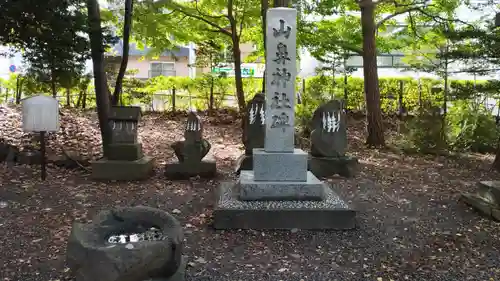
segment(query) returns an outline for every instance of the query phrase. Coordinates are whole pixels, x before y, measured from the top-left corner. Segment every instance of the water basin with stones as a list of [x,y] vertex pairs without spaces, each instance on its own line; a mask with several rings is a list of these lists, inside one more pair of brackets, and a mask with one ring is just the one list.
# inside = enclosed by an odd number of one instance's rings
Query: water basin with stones
[[74,223],[68,242],[67,253],[67,260],[68,266],[74,274],[76,281],[142,281],[147,280],[184,281],[185,262],[182,256],[183,240],[183,233],[179,222],[170,214],[158,209],[141,206],[136,207],[125,207],[102,211],[88,224]]

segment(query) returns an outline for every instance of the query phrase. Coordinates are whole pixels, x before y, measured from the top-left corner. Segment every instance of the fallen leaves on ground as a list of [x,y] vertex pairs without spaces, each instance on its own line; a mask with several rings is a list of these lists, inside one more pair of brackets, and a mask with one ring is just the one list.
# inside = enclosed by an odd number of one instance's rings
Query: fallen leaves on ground
[[[351,231],[309,231],[296,229],[285,231],[265,231],[249,230],[215,231],[210,226],[214,200],[214,191],[219,181],[235,179],[232,174],[234,162],[242,152],[240,125],[234,118],[234,113],[229,112],[212,117],[203,116],[206,137],[213,146],[208,156],[216,159],[220,176],[214,180],[193,179],[184,181],[169,181],[163,177],[163,163],[175,161],[170,143],[182,139],[185,115],[147,114],[140,125],[140,137],[146,154],[157,158],[156,175],[144,182],[92,182],[85,171],[63,169],[49,166],[47,182],[39,181],[39,167],[0,164],[0,245],[2,251],[0,280],[73,280],[65,264],[65,243],[74,221],[86,222],[100,210],[120,205],[146,205],[166,210],[174,214],[185,228],[185,253],[189,259],[187,280],[357,280],[500,280],[500,255],[499,224],[484,218],[458,200],[460,192],[475,192],[475,182],[482,180],[494,180],[499,178],[497,173],[488,171],[492,156],[474,155],[453,158],[403,155],[387,150],[368,150],[363,146],[365,125],[363,121],[349,120],[349,153],[361,159],[359,172],[352,180],[333,177],[324,180],[335,184],[335,190],[358,210],[358,227]],[[62,124],[65,129],[53,136],[51,153],[57,153],[57,143],[90,157],[97,157],[100,140],[95,113],[63,110]],[[0,108],[0,138],[5,138],[17,145],[28,136],[20,130],[19,108]]]

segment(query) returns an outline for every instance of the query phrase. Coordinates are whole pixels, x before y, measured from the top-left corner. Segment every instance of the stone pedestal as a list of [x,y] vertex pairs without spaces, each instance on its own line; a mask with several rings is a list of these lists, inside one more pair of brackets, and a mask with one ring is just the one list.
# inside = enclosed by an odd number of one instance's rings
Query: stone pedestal
[[309,159],[308,168],[315,176],[320,177],[326,177],[331,176],[337,174],[343,177],[349,178],[355,175],[357,169],[358,163],[358,159],[353,157],[346,156],[342,157],[318,157],[310,156]]
[[108,145],[106,158],[91,162],[92,170],[92,178],[98,180],[143,180],[148,178],[153,173],[154,167],[154,159],[143,155],[142,144],[138,143],[137,128],[141,115],[141,111],[140,107],[132,107],[112,106],[110,112],[110,125],[112,132],[111,144]]
[[116,160],[102,159],[91,163],[92,169],[92,178],[96,180],[144,180],[148,178],[153,174],[154,166],[154,159],[150,157],[145,156],[135,161]]
[[356,212],[352,209],[327,185],[323,184],[325,198],[320,201],[245,201],[238,198],[240,195],[238,185],[230,182],[222,182],[218,188],[216,195],[216,206],[214,212],[214,228],[219,229],[309,229],[313,230],[330,229],[334,229],[341,230],[354,228]]
[[482,214],[495,220],[500,221],[500,181],[482,181],[478,183],[478,191],[474,194],[466,193],[462,194],[461,199],[467,204],[471,206]]
[[293,149],[292,152],[267,152],[263,149],[253,149],[253,155],[254,161],[253,169],[256,181],[307,181],[307,160],[308,156],[307,153],[300,149]]
[[311,172],[307,172],[308,153],[296,148],[292,153],[269,153],[261,149],[254,149],[254,171],[242,170],[238,182],[234,183],[228,182],[221,183],[216,193],[216,206],[214,212],[214,228],[219,229],[348,229],[355,227],[355,210],[351,209],[328,185],[322,182]]
[[216,161],[202,161],[200,162],[183,162],[166,164],[165,171],[165,176],[170,179],[188,179],[191,177],[199,176],[203,178],[211,178],[215,177],[217,171],[216,168]]
[[134,161],[140,159],[143,155],[142,148],[142,144],[138,143],[119,143],[117,144],[110,144],[108,147],[108,155],[109,153],[108,159],[113,160]]
[[265,131],[264,148],[253,148],[253,170],[241,170],[239,181],[235,183],[221,183],[217,191],[214,215],[214,228],[219,229],[347,229],[355,227],[355,213],[330,187],[323,183],[312,173],[308,171],[308,154],[300,149],[296,149],[294,143],[295,130],[294,123],[295,92],[296,64],[296,28],[297,10],[288,8],[272,8],[267,11],[267,21],[266,40],[268,49],[266,53],[266,92]]
[[142,150],[142,145],[138,143],[118,143],[109,145],[108,157],[97,161],[91,162],[92,168],[92,178],[98,180],[143,180],[152,175],[154,167],[154,159],[143,155]]
[[298,200],[309,200],[320,201],[324,199],[325,193],[323,183],[310,172],[308,172],[306,181],[256,181],[253,171],[241,171],[239,183],[239,199],[245,201],[257,201],[262,200],[267,201]]

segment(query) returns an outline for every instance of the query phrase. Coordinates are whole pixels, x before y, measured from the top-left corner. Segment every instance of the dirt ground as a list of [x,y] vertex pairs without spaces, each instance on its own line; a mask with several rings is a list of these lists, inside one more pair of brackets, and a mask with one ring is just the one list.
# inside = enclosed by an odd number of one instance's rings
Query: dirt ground
[[[476,181],[499,179],[498,174],[488,170],[492,157],[477,155],[451,158],[439,157],[407,156],[388,151],[369,150],[364,148],[363,122],[349,120],[349,154],[359,157],[360,163],[359,173],[352,179],[333,177],[326,180],[335,184],[337,192],[358,210],[356,230],[346,231],[215,231],[211,226],[211,217],[214,201],[214,191],[219,181],[234,178],[232,174],[235,159],[242,153],[239,124],[231,122],[229,117],[221,124],[214,125],[205,117],[205,134],[212,145],[210,156],[216,159],[220,175],[213,180],[168,181],[163,176],[163,164],[174,157],[169,145],[174,141],[182,138],[183,118],[172,118],[154,114],[146,116],[141,124],[141,136],[146,154],[157,157],[156,175],[144,182],[98,183],[90,181],[88,171],[49,167],[47,181],[41,182],[39,178],[39,167],[0,164],[0,265],[0,280],[8,281],[53,280],[73,280],[65,264],[65,249],[72,222],[86,222],[100,210],[120,205],[145,205],[175,212],[185,231],[185,253],[188,257],[187,280],[274,280],[315,280],[319,281],[376,280],[500,280],[500,225],[484,218],[458,200],[460,192],[474,192]],[[95,122],[87,122],[93,126],[92,132],[96,132]]]

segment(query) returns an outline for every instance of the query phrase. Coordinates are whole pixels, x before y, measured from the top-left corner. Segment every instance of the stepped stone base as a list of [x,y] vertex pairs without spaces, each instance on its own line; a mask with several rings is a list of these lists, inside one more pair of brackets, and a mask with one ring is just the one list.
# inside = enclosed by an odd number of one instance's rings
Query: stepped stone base
[[184,281],[185,279],[185,275],[187,262],[187,258],[186,256],[182,256],[181,264],[175,274],[168,278],[159,278],[143,280],[146,281]]
[[479,212],[486,216],[494,219],[500,222],[500,181],[483,181],[478,183],[478,190],[475,194],[471,194],[467,193],[462,194],[461,199],[467,204],[471,206]]
[[219,185],[216,195],[216,204],[214,212],[214,227],[217,229],[291,229],[295,228],[300,229],[351,229],[355,227],[355,221],[356,211],[350,208],[331,188],[324,184],[325,195],[325,199],[321,201],[245,201],[239,200],[238,185],[233,182],[224,182]]
[[142,158],[134,161],[124,161],[104,159],[99,160],[91,163],[92,169],[92,173],[91,177],[96,180],[143,180],[149,178],[153,172],[154,166],[154,159],[146,156]]
[[358,159],[356,158],[347,156],[343,157],[319,157],[309,156],[308,168],[315,176],[320,177],[326,177],[331,176],[337,174],[343,177],[349,178],[355,175],[358,164]]
[[307,181],[307,176],[308,154],[304,151],[300,149],[296,149],[292,152],[265,152],[264,149],[253,149],[253,163],[254,179],[257,181]]
[[191,177],[199,176],[203,178],[211,178],[215,177],[217,172],[216,165],[215,161],[200,161],[202,162],[192,163],[186,162],[174,163],[166,164],[165,173],[166,177],[170,179],[188,179]]
[[237,159],[235,167],[235,172],[238,176],[243,170],[253,170],[253,155],[249,155],[243,154]]
[[267,201],[271,200],[278,201],[297,201],[311,200],[320,201],[324,199],[325,195],[325,189],[323,183],[315,176],[310,172],[307,173],[307,181],[302,182],[269,181],[264,182],[255,180],[253,171],[241,171],[239,183],[239,199],[246,201]]

